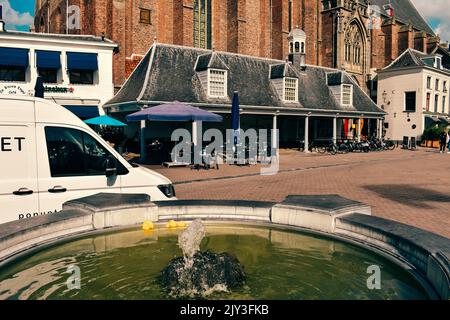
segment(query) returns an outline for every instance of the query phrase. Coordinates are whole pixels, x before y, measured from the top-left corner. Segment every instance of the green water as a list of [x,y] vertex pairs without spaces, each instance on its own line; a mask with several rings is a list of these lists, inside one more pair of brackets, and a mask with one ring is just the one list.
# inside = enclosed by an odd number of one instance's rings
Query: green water
[[[202,243],[202,250],[208,249],[215,252],[229,252],[235,254],[245,268],[247,279],[245,286],[232,292],[211,295],[208,299],[426,299],[427,295],[413,277],[394,263],[358,247],[329,239],[291,231],[239,225],[206,225],[207,234]],[[0,299],[168,299],[156,281],[156,277],[172,258],[182,255],[177,245],[178,230],[170,231],[162,228],[146,234],[141,230],[129,230],[90,236],[48,248],[16,261],[0,269]],[[377,264],[381,269],[381,290],[371,290],[367,289],[367,267]],[[67,282],[72,274],[66,272],[71,265],[78,266],[81,274],[81,289],[68,289]]]

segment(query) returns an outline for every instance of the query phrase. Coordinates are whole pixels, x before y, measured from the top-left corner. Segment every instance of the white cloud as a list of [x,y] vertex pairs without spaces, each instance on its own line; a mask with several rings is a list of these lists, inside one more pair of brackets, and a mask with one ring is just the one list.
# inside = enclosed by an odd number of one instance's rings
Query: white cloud
[[15,30],[17,26],[28,26],[33,24],[34,22],[34,18],[28,12],[22,13],[20,13],[12,8],[9,2],[9,0],[0,0],[0,5],[2,5],[3,9],[3,18],[6,24],[6,28]]
[[433,19],[439,20],[440,22],[434,31],[440,35],[442,41],[450,41],[450,19],[449,0],[412,0],[412,1],[418,10],[426,20]]

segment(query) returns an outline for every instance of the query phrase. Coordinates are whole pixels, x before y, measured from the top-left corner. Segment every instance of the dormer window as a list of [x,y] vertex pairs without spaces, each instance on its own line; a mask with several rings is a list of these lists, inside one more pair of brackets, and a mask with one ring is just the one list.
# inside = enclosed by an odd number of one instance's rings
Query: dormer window
[[225,70],[213,69],[208,69],[208,95],[209,97],[218,98],[225,98],[227,95],[227,71]]
[[228,99],[227,79],[228,71],[229,70],[227,66],[219,56],[217,53],[213,52],[199,56],[196,63],[194,68],[200,81],[205,94],[208,98],[217,99]]
[[442,69],[442,61],[441,57],[437,57],[435,58],[434,67],[438,69]]
[[285,77],[284,80],[284,101],[287,102],[297,102],[298,100],[298,79],[294,78]]
[[440,56],[430,56],[432,57],[427,57],[422,59],[422,60],[427,66],[432,67],[439,69],[443,69],[442,62],[442,57]]
[[346,84],[342,84],[341,89],[341,104],[345,106],[349,106],[353,104],[353,85]]

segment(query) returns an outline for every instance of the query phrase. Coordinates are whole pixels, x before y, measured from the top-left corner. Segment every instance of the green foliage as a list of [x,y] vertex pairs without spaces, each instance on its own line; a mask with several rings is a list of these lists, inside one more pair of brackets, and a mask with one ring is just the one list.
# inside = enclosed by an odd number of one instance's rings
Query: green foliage
[[446,131],[446,125],[441,124],[441,125],[436,124],[432,124],[432,125],[426,128],[423,133],[422,138],[424,140],[429,140],[434,141],[439,140],[439,136],[441,132]]

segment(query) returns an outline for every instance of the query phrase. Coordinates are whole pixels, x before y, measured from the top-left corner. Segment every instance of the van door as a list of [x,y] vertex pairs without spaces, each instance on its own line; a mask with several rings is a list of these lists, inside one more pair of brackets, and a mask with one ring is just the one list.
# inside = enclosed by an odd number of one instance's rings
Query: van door
[[37,215],[39,210],[38,201],[37,172],[35,136],[35,126],[32,124],[4,124],[0,123],[0,223],[3,223]]
[[38,162],[39,168],[38,175],[40,210],[50,213],[61,210],[64,202],[102,192],[120,193],[120,176],[125,168],[118,168],[118,175],[106,177],[106,164],[111,154],[102,144],[89,133],[76,128],[67,126],[39,125],[37,129],[37,136],[42,142],[43,149],[40,153]]

